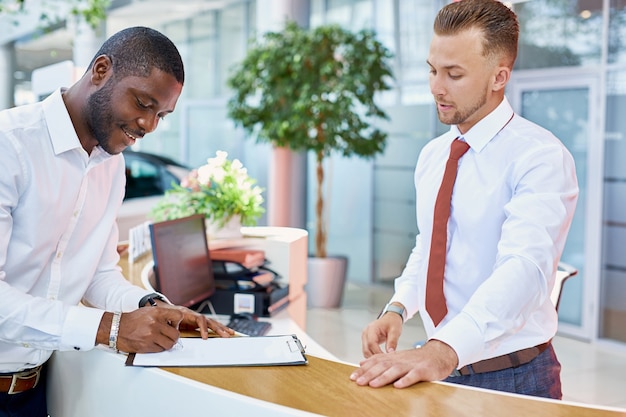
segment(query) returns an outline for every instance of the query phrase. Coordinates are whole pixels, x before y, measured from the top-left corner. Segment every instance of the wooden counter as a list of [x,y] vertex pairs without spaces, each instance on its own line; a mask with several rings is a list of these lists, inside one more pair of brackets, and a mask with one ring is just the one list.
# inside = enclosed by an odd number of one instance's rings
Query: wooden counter
[[406,389],[397,389],[391,386],[380,388],[360,387],[349,379],[353,366],[309,356],[309,366],[245,368],[214,368],[209,370],[201,368],[163,368],[170,372],[240,394],[321,415],[343,417],[349,415],[362,417],[375,416],[425,416],[442,417],[505,415],[509,417],[577,417],[626,416],[626,412],[598,409],[557,401],[537,399],[528,396],[510,395],[444,383],[420,383]]

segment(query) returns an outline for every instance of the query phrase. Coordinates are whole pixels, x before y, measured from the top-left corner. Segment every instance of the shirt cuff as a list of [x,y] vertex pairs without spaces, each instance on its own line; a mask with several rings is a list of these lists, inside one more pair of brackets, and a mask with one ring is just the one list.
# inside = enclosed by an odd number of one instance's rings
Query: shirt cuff
[[71,306],[69,310],[63,326],[60,345],[60,350],[89,350],[94,349],[98,330],[104,311],[98,309],[81,306]]
[[458,370],[464,366],[484,359],[484,341],[482,333],[476,323],[466,314],[462,313],[458,315],[435,332],[431,339],[439,340],[447,344],[456,352],[458,359]]

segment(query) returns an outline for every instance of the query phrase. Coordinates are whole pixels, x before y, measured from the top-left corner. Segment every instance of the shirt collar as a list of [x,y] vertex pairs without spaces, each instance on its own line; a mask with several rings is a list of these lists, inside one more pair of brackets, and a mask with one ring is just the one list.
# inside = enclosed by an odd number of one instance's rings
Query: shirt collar
[[76,148],[80,148],[81,144],[70,118],[69,114],[62,98],[61,89],[57,89],[43,101],[43,108],[45,117],[53,148],[56,155]]
[[479,152],[504,128],[514,115],[513,110],[505,96],[501,103],[490,113],[482,119],[467,132],[462,135],[456,125],[452,125],[450,129],[451,134],[455,137],[462,137],[471,147],[474,152]]
[[[78,149],[84,151],[68,112],[62,97],[62,92],[65,90],[60,88],[55,91],[42,102],[45,117],[53,148],[56,156],[69,150]],[[100,146],[95,146],[89,158],[92,163],[97,163],[107,159],[112,156],[100,148]]]

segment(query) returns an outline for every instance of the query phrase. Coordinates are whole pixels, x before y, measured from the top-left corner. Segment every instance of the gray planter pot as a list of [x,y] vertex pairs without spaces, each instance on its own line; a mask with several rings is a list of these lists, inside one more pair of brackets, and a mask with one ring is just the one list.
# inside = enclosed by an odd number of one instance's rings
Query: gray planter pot
[[305,289],[307,296],[307,303],[308,307],[338,308],[341,304],[346,280],[347,266],[348,259],[344,256],[329,256],[324,258],[309,257],[307,261],[308,273],[307,283]]

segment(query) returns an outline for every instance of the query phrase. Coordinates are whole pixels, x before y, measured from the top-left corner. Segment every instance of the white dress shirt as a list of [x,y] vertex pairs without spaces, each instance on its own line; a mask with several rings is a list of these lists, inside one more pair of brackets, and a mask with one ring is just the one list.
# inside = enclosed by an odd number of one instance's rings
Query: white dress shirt
[[[146,291],[130,284],[123,276],[118,266],[116,214],[124,195],[125,172],[123,155],[111,156],[97,146],[89,156],[79,142],[60,92],[56,91],[43,102],[0,112],[0,372],[11,372],[35,366],[46,361],[54,350],[89,349],[94,347],[98,325],[105,310],[132,311]],[[81,300],[92,307],[78,306]]]
[[[497,108],[463,135],[453,125],[450,131],[428,143],[420,153],[415,172],[417,222],[420,233],[403,273],[395,282],[395,293],[391,301],[398,301],[406,307],[409,318],[419,310],[428,336],[445,342],[455,350],[459,358],[458,367],[540,344],[552,338],[557,331],[557,314],[550,300],[557,267],[572,220],[578,195],[578,188],[573,158],[563,144],[551,133],[514,113],[506,98]],[[448,224],[448,247],[444,283],[448,314],[436,329],[425,308],[425,288],[435,200],[441,182],[451,143],[457,136],[467,141],[471,148],[460,160],[452,198],[451,215]]]

